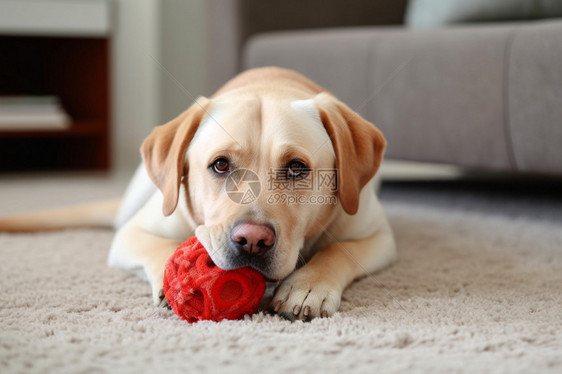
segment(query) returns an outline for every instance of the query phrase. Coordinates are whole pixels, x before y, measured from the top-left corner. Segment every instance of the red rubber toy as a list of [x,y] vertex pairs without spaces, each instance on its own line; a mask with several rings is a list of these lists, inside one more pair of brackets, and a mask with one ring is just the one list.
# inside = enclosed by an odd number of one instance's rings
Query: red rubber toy
[[264,277],[258,272],[250,268],[242,268],[226,271],[221,269],[213,263],[206,250],[196,237],[192,237],[179,246],[168,261],[165,268],[163,288],[166,299],[173,311],[183,319],[191,323],[203,320],[219,321],[225,319],[233,320],[242,318],[246,314],[251,314],[255,313],[265,290],[266,283]]

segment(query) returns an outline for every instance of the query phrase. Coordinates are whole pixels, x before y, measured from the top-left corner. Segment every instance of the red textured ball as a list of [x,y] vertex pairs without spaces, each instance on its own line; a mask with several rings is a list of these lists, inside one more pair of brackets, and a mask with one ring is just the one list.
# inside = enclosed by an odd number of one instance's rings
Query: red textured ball
[[192,237],[179,246],[168,261],[165,268],[163,289],[167,301],[173,311],[183,319],[191,323],[203,320],[219,321],[225,319],[240,319],[246,314],[253,314],[257,309],[265,290],[266,283],[264,277],[256,271],[250,268],[242,268],[226,271],[221,269],[213,263],[206,250],[196,237]]

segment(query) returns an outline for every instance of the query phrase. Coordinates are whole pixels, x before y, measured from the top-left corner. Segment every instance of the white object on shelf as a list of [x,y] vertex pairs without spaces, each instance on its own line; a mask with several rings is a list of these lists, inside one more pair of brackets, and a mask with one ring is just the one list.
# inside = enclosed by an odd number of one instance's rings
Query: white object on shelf
[[72,1],[64,0],[1,0],[0,5],[0,34],[51,36],[105,36],[109,34],[110,28],[110,4],[105,0],[76,0]]
[[56,97],[50,96],[35,97],[31,96],[23,96],[19,97],[0,97],[0,131],[5,131],[60,130],[67,129],[70,125],[71,121],[70,117],[66,114]]

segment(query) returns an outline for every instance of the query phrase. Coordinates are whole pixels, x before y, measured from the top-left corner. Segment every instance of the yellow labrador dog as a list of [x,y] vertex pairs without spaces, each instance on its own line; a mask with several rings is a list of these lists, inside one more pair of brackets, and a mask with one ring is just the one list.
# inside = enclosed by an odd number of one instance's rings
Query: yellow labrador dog
[[[210,98],[201,97],[179,117],[155,129],[142,145],[143,166],[138,170],[123,199],[116,221],[117,231],[109,254],[109,266],[132,271],[141,270],[151,284],[155,305],[163,303],[163,274],[165,263],[180,243],[195,234],[207,249],[213,261],[224,270],[250,265],[270,280],[280,282],[270,303],[273,311],[291,320],[330,316],[338,310],[343,290],[356,278],[384,268],[395,259],[396,249],[392,231],[376,196],[374,178],[383,156],[386,140],[376,127],[362,118],[324,89],[294,71],[271,67],[250,70],[235,77]],[[88,206],[73,213],[86,218],[72,221],[75,224],[106,220],[105,213],[111,210],[98,205],[97,211]],[[0,227],[9,228],[10,220],[4,220]]]

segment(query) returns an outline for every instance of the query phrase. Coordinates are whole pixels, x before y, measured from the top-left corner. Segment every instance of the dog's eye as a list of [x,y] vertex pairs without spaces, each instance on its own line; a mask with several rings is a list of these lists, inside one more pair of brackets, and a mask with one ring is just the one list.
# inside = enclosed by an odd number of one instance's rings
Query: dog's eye
[[306,177],[310,171],[310,169],[302,162],[297,160],[293,160],[288,164],[287,173],[287,178],[294,179],[301,179]]
[[212,166],[213,171],[219,174],[224,174],[230,171],[230,166],[229,161],[225,158],[220,158],[216,160],[215,160]]

